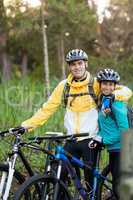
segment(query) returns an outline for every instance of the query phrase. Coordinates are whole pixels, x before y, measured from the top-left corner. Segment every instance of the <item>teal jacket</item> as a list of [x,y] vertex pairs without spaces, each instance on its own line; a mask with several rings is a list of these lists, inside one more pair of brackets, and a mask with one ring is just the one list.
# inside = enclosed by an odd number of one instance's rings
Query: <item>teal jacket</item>
[[128,127],[129,129],[128,123],[127,112],[127,108],[126,103],[125,103],[121,101],[114,101],[112,105],[113,118],[110,114],[104,115],[102,111],[99,111],[99,130],[98,135],[99,135],[103,138],[103,142],[107,148],[109,150],[113,150],[120,149],[121,144],[121,136],[123,132],[127,131]]

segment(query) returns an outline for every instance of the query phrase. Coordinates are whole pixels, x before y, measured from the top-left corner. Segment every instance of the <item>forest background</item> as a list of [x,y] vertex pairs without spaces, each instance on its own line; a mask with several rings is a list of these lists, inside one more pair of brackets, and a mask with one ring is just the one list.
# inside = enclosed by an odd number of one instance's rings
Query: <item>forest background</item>
[[[65,55],[70,49],[77,48],[85,50],[89,57],[88,69],[94,76],[100,68],[110,67],[115,69],[121,74],[121,83],[133,89],[133,14],[133,5],[132,0],[59,0],[0,0],[0,106],[0,129],[3,130],[20,125],[22,121],[31,116],[44,103],[59,81],[67,77],[68,72],[68,68],[65,62]],[[64,109],[61,108],[48,122],[46,125],[34,131],[34,135],[44,134],[45,131],[64,131],[63,124],[63,117]],[[131,99],[129,104],[133,104],[133,99]],[[3,148],[4,143],[1,143],[1,147]]]

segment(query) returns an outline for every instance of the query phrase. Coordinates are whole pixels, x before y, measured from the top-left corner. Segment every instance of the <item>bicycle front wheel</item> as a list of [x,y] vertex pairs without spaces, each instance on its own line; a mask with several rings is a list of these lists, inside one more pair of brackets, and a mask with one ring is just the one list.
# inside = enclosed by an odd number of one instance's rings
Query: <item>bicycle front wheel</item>
[[14,200],[24,200],[27,194],[28,200],[65,200],[70,200],[72,199],[65,185],[62,181],[59,180],[54,177],[50,176],[35,175],[23,183],[18,190],[14,196]]
[[[4,164],[1,163],[0,166],[0,200],[2,197],[2,200],[5,192],[7,181],[7,180],[9,173],[9,169],[8,165]],[[15,171],[14,174],[11,187],[10,190],[8,199],[11,200],[13,199],[13,195],[14,193],[18,188],[24,181],[24,177],[17,171]]]

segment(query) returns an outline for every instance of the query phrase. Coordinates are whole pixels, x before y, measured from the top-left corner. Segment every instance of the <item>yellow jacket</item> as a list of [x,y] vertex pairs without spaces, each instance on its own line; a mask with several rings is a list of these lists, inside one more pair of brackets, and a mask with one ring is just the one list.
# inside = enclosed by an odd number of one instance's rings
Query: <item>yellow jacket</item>
[[[94,135],[98,131],[98,127],[97,123],[98,117],[97,112],[96,105],[94,101],[90,95],[87,95],[83,96],[79,96],[74,99],[71,106],[70,105],[70,101],[71,101],[73,97],[69,97],[66,109],[66,112],[64,120],[64,124],[69,134],[76,133],[84,132],[88,132],[93,133],[90,135]],[[74,77],[70,74],[67,79],[60,82],[54,90],[47,102],[43,104],[42,108],[37,111],[31,118],[27,120],[22,123],[22,126],[26,128],[33,129],[37,127],[46,123],[49,118],[57,109],[61,104],[62,102],[63,94],[63,90],[66,83],[67,81],[70,85],[70,94],[80,93],[84,93],[88,92],[88,84],[90,80],[90,74],[91,73],[87,72],[87,77],[84,81],[78,82],[72,81]],[[132,93],[132,91],[128,88],[124,86],[118,85],[117,87],[116,85],[116,89],[114,92],[115,95],[115,99],[122,101],[126,101],[131,97]],[[94,91],[97,96],[100,94],[100,89],[98,81],[97,81],[95,77],[93,87]],[[91,122],[89,124],[89,118]]]

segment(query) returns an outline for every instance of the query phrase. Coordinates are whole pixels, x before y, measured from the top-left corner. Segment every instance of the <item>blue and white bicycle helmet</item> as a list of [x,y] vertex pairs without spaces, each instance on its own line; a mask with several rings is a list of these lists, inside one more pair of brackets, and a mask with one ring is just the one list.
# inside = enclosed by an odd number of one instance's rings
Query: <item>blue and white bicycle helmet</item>
[[99,82],[104,81],[111,81],[117,83],[120,81],[120,74],[119,76],[118,72],[114,71],[113,69],[107,68],[105,69],[104,69],[98,72],[97,75],[97,79]]
[[66,56],[66,62],[68,62],[68,63],[73,61],[82,60],[88,61],[88,56],[85,51],[84,51],[80,49],[74,49],[70,51],[69,51],[67,55]]

